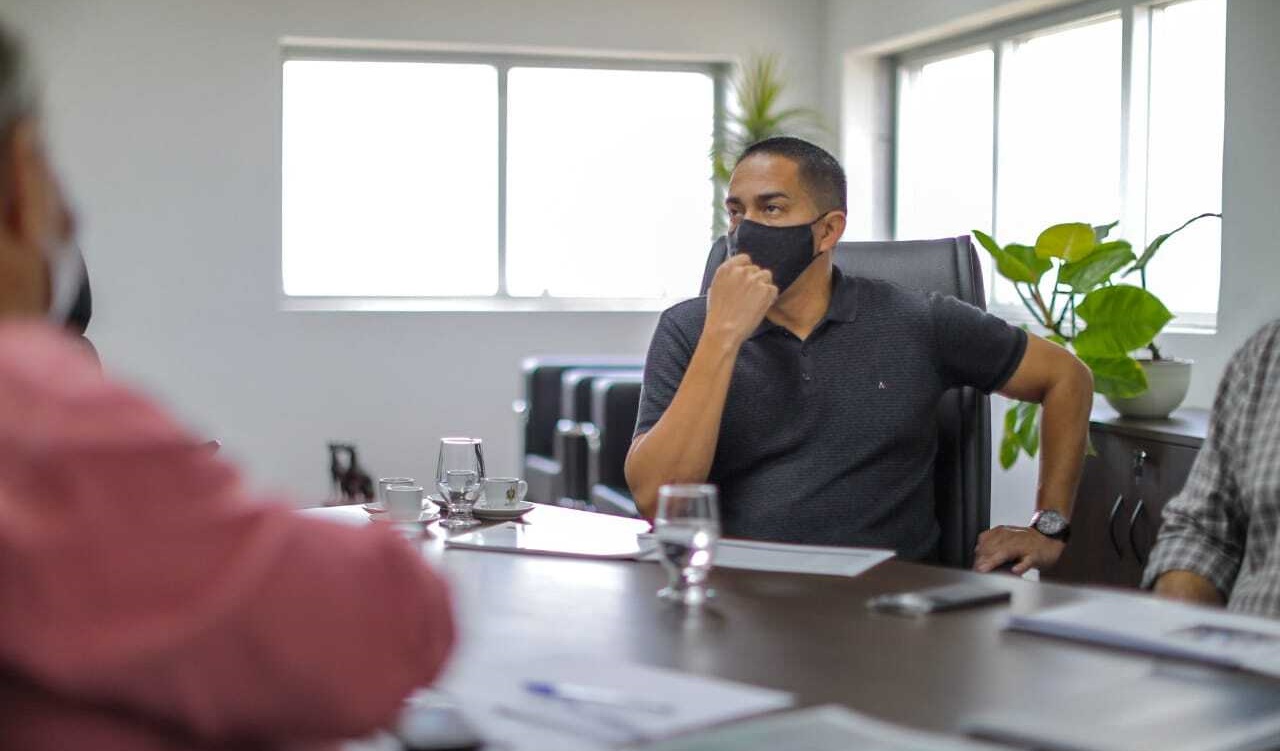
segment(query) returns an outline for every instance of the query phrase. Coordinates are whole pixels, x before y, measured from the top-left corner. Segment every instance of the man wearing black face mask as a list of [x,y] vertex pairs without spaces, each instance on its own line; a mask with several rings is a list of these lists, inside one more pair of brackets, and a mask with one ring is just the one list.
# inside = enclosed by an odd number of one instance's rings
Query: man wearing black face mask
[[974,567],[986,572],[1010,562],[1015,573],[1052,565],[1065,547],[1066,524],[1083,460],[1092,390],[1090,371],[1069,352],[953,298],[911,292],[886,282],[847,277],[832,265],[831,252],[845,229],[845,177],[837,161],[819,147],[794,138],[773,138],[748,147],[735,168],[725,203],[730,215],[729,257],[718,270],[706,296],[681,303],[663,313],[646,361],[644,395],[626,470],[639,508],[652,517],[660,484],[711,481],[721,486],[723,532],[728,536],[801,543],[892,547],[907,559],[928,560],[934,556],[939,532],[933,513],[931,488],[935,443],[933,415],[942,392],[960,384],[1042,404],[1042,458],[1036,516],[1028,527],[1000,527],[981,535]]

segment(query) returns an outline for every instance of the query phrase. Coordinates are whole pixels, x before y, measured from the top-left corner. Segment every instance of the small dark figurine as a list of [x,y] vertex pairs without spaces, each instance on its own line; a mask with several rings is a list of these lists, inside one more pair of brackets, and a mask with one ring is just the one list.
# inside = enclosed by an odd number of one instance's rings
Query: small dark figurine
[[[355,445],[340,443],[329,443],[328,447],[330,452],[330,471],[334,501],[330,502],[336,505],[359,502],[369,502],[375,498],[371,476],[359,466]],[[344,466],[343,459],[344,453],[346,461]]]

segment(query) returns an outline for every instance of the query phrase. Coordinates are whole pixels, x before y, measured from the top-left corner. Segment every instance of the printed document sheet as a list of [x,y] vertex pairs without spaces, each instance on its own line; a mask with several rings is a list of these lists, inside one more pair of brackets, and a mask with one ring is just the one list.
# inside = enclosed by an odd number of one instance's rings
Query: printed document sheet
[[1280,677],[1280,622],[1152,598],[1118,597],[1092,599],[1025,615],[1012,615],[1006,627],[1010,629],[1085,641],[1172,657],[1195,660]]
[[645,748],[649,751],[839,751],[993,751],[1002,748],[957,737],[912,730],[871,718],[836,705],[818,707],[773,715],[675,738]]
[[[680,733],[790,707],[794,701],[790,694],[734,682],[627,662],[564,656],[514,661],[508,659],[466,660],[449,670],[438,686],[492,745],[517,750],[550,749],[573,751],[641,745]],[[659,713],[631,707],[579,703],[530,693],[525,686],[531,680],[662,701],[670,711]]]
[[[714,559],[714,567],[776,572],[855,577],[896,555],[892,550],[868,548],[812,546],[732,539],[721,539],[717,544]],[[652,534],[639,535],[642,547],[656,545]],[[645,557],[656,560],[656,551]]]

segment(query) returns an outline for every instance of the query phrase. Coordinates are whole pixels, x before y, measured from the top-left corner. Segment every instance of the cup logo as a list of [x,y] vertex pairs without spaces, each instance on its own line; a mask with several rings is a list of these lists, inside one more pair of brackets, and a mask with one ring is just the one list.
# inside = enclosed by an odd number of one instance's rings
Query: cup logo
[[509,487],[506,491],[506,499],[509,501],[514,501],[516,497],[516,489],[513,487]]

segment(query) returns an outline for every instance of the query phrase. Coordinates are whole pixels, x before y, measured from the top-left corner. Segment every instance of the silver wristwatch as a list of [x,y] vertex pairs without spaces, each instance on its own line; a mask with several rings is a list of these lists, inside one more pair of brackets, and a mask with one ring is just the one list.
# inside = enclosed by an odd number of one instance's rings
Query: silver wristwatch
[[1029,526],[1045,536],[1065,543],[1070,538],[1070,525],[1067,519],[1059,512],[1049,509],[1035,511]]

